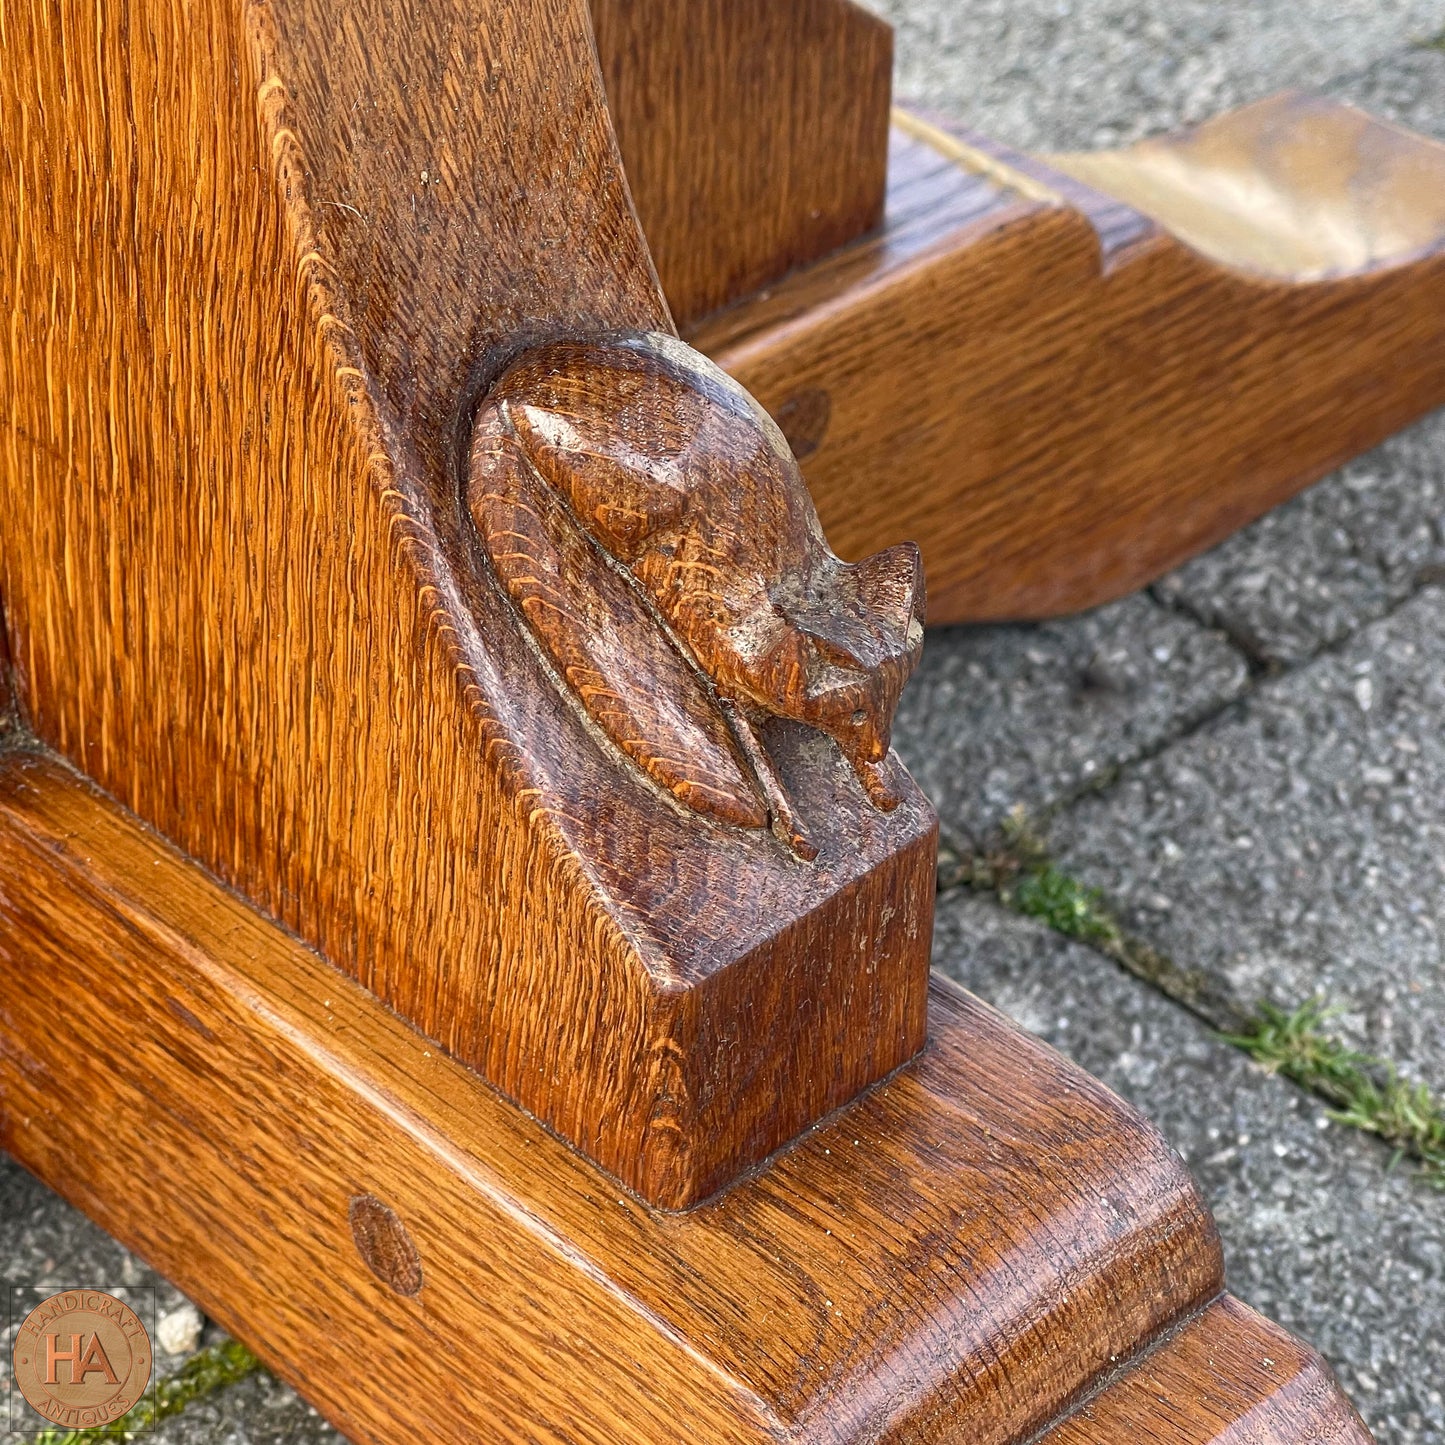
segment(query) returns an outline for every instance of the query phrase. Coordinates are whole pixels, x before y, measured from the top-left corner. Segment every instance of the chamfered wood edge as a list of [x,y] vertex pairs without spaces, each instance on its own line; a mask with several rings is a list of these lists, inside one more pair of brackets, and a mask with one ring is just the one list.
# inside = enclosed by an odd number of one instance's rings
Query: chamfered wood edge
[[[1081,610],[1133,592],[1445,400],[1445,234],[1434,201],[1421,200],[1423,221],[1393,220],[1397,240],[1353,271],[1297,281],[1226,267],[1173,237],[1160,222],[1049,165],[943,123],[896,126],[885,227],[693,328],[690,339],[744,383],[795,438],[822,520],[843,556],[885,545],[904,535],[922,539],[932,623],[1036,618]],[[1324,101],[1288,94],[1221,118],[1199,134],[1150,144],[1194,157],[1236,131],[1242,148],[1257,144],[1277,186],[1292,174],[1268,145],[1334,116],[1332,162],[1393,168],[1400,205],[1441,169],[1439,145]],[[1368,196],[1355,219],[1362,237],[1372,233]],[[1344,207],[1356,191],[1328,191]]]
[[1119,1371],[1039,1438],[1038,1445],[1109,1445],[1113,1442],[1148,1440],[1158,1445],[1188,1445],[1248,1441],[1253,1445],[1306,1440],[1315,1445],[1371,1445],[1372,1437],[1319,1354],[1232,1297],[1224,1296],[1175,1328],[1143,1357]]
[[[641,1204],[294,940],[279,932],[49,756],[11,752],[0,766],[0,942],[8,985],[0,996],[0,1139],[8,1150],[195,1296],[357,1440],[400,1442],[424,1419],[445,1438],[945,1441],[967,1423],[970,1440],[1004,1445],[1041,1427],[1106,1371],[1203,1307],[1220,1289],[1219,1241],[1184,1169],[1154,1131],[1093,1080],[952,986],[935,984],[932,1043],[919,1059],[710,1204],[669,1216]],[[388,1289],[357,1254],[355,1200],[372,1198],[396,1215],[416,1251],[406,1290]],[[476,1368],[448,1363],[463,1345]]]

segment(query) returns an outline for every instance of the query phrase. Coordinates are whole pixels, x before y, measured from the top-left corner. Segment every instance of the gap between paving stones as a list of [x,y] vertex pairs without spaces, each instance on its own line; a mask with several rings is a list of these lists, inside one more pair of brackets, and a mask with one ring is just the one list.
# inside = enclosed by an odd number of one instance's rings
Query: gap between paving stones
[[1209,1025],[1223,1042],[1234,1045],[1270,1072],[1282,1074],[1333,1106],[1333,1121],[1375,1136],[1420,1165],[1422,1176],[1436,1188],[1445,1189],[1445,1106],[1425,1084],[1404,1079],[1395,1063],[1354,1050],[1327,1030],[1331,1012],[1322,1000],[1308,999],[1287,1010],[1260,999],[1248,1010],[1219,988],[1206,970],[1186,968],[1123,926],[1101,891],[1087,886],[1056,866],[1043,839],[1020,811],[1006,824],[1001,844],[986,854],[962,857],[940,849],[939,894],[961,889],[992,895],[1009,910],[1040,922],[1059,935],[1094,949]]

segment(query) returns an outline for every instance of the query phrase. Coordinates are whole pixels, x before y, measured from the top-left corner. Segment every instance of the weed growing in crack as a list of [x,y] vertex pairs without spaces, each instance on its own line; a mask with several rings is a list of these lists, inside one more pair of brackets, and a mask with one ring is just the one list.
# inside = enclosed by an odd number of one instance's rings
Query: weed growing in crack
[[1075,879],[1053,861],[1046,842],[1021,808],[1006,821],[998,845],[969,854],[951,848],[941,856],[939,887],[961,886],[993,893],[1004,906],[1042,922],[1055,932],[1089,945],[1191,1011],[1264,1066],[1293,1080],[1335,1107],[1331,1117],[1340,1123],[1375,1135],[1420,1164],[1423,1176],[1445,1190],[1445,1105],[1425,1086],[1404,1081],[1393,1064],[1357,1053],[1325,1029],[1330,1012],[1316,1000],[1288,1012],[1264,1002],[1248,1013],[1204,971],[1185,969],[1123,926],[1102,892]]
[[1106,951],[1116,949],[1122,944],[1122,935],[1117,925],[1106,909],[1102,893],[1084,886],[1051,863],[1036,871],[1025,872],[1013,886],[1011,902],[1018,911],[1043,922],[1059,933],[1101,947]]
[[953,849],[940,863],[940,887],[963,885],[994,893],[1003,905],[1040,921],[1061,934],[1088,944],[1219,1029],[1242,1028],[1249,1019],[1204,971],[1183,969],[1166,955],[1124,928],[1099,890],[1088,887],[1055,865],[1045,840],[1023,808],[1016,808],[1005,821],[999,845],[965,856]]
[[1376,1135],[1396,1149],[1397,1159],[1407,1155],[1420,1162],[1422,1174],[1437,1188],[1445,1189],[1445,1107],[1425,1085],[1402,1080],[1394,1064],[1356,1052],[1325,1029],[1330,1013],[1319,1000],[1311,1000],[1289,1012],[1264,1002],[1246,1030],[1222,1036],[1265,1067],[1307,1087],[1337,1107],[1331,1116],[1339,1123]]

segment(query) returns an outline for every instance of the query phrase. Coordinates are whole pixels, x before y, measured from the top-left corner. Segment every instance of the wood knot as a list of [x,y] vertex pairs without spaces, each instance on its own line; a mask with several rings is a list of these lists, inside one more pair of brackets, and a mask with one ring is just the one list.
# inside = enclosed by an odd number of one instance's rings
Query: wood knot
[[419,1293],[423,1283],[420,1257],[404,1225],[392,1209],[373,1195],[365,1194],[352,1197],[349,1208],[349,1218],[352,1235],[358,1254],[374,1275],[400,1295],[411,1297]]

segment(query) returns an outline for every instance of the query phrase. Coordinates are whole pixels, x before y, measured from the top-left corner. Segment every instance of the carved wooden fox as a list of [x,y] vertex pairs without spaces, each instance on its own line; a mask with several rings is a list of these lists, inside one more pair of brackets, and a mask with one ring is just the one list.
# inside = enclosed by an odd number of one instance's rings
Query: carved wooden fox
[[879,809],[895,805],[888,753],[892,716],[923,642],[923,584],[918,549],[909,543],[847,565],[830,552],[797,465],[778,427],[741,387],[706,359],[670,335],[639,334],[540,345],[511,364],[482,403],[473,434],[467,503],[497,574],[557,674],[598,730],[682,805],[744,827],[769,826],[803,857],[814,856],[755,729],[766,715],[797,720],[833,737]]

